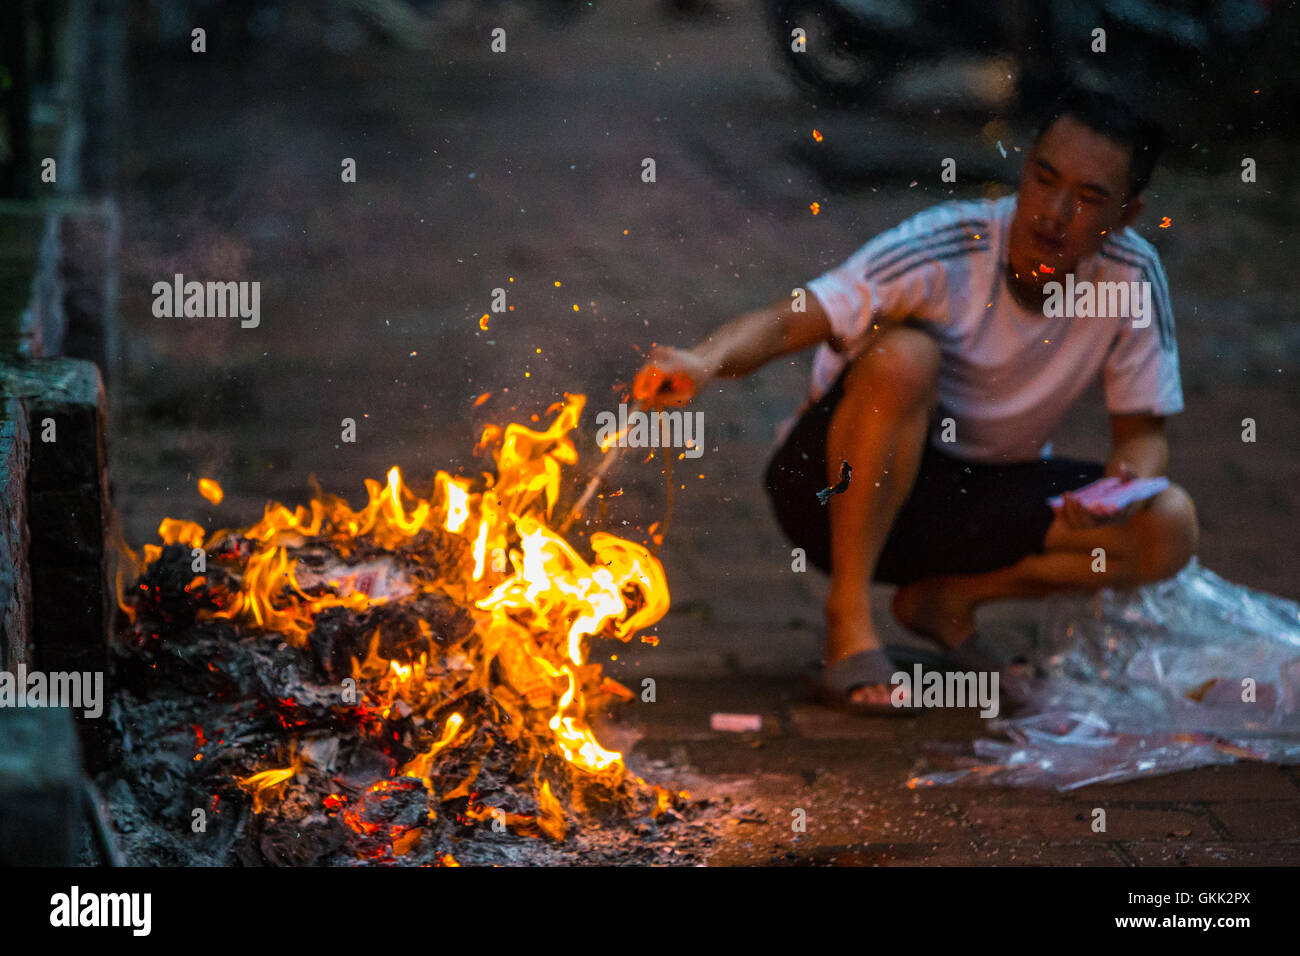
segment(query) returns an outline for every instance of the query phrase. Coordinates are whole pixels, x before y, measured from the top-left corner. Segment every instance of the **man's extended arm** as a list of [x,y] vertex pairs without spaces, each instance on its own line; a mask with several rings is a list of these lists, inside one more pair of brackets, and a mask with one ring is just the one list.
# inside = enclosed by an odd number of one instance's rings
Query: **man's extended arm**
[[806,298],[807,311],[793,312],[790,300],[782,299],[768,306],[739,316],[716,329],[692,350],[711,368],[715,377],[742,377],[757,369],[772,359],[827,340],[830,335],[829,321],[817,298],[811,295]]
[[806,298],[807,311],[795,312],[789,299],[779,300],[768,306],[740,315],[719,327],[690,350],[657,347],[637,376],[633,391],[637,399],[653,404],[681,404],[691,399],[713,377],[743,377],[774,358],[829,340],[831,333],[829,319],[814,295]]

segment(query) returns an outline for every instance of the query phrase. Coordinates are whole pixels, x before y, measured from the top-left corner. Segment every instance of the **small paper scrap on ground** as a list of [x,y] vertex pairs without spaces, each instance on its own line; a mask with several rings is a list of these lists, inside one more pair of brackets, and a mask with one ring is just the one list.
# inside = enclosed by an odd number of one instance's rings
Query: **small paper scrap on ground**
[[761,731],[762,723],[761,715],[746,714],[712,713],[710,722],[712,729],[716,731],[739,732],[756,732]]

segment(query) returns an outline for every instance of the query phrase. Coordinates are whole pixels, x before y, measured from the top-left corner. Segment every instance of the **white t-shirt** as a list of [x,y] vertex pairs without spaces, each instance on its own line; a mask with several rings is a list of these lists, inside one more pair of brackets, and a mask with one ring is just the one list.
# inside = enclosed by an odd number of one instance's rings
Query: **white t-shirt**
[[[1006,245],[1017,198],[1013,195],[998,200],[950,201],[925,210],[866,243],[844,263],[807,283],[831,320],[833,339],[815,352],[810,401],[821,397],[869,340],[873,325],[911,318],[936,338],[943,358],[938,384],[941,406],[931,438],[935,447],[965,460],[984,462],[1028,461],[1049,453],[1051,435],[1072,405],[1100,373],[1109,413],[1175,414],[1183,409],[1174,326],[1165,274],[1154,248],[1129,228],[1107,238],[1100,252],[1076,265],[1074,282],[1150,282],[1152,313],[1148,326],[1135,329],[1132,316],[1048,318],[1017,303],[1005,285]],[[947,415],[955,420],[955,441],[943,443],[941,422]]]

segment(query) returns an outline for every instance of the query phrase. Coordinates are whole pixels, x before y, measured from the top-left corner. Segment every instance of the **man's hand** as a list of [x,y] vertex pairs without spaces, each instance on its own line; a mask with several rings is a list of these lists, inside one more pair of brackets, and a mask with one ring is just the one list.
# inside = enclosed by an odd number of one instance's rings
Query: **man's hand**
[[633,381],[633,397],[647,407],[686,404],[702,391],[706,384],[716,378],[735,378],[747,375],[777,356],[789,354],[829,340],[831,336],[830,321],[816,297],[811,296],[804,311],[794,312],[788,299],[780,299],[766,307],[742,314],[716,329],[692,349],[655,347]]
[[[1125,524],[1148,502],[1137,501],[1112,514],[1106,515],[1092,512],[1071,493],[1063,494],[1063,505],[1055,511],[1071,530],[1084,530],[1112,524]],[[1120,461],[1118,465],[1119,477],[1125,482],[1133,480],[1139,476],[1135,467],[1126,461]]]
[[692,400],[714,376],[714,369],[694,351],[667,347],[654,347],[647,361],[635,377],[632,390],[633,398],[648,407],[663,405],[681,406]]

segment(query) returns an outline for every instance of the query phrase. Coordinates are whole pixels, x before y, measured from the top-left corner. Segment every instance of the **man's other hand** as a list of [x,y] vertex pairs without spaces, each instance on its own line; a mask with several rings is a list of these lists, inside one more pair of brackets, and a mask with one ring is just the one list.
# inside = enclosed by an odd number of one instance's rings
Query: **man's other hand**
[[[1074,530],[1083,530],[1111,524],[1125,524],[1149,502],[1145,501],[1136,501],[1117,511],[1106,514],[1091,511],[1072,493],[1064,493],[1063,503],[1057,512],[1067,526]],[[1126,483],[1138,477],[1138,472],[1129,462],[1121,461],[1118,466],[1119,476]]]
[[714,375],[710,366],[693,351],[668,347],[654,347],[648,360],[635,377],[632,390],[633,398],[648,407],[663,405],[677,406],[684,405],[693,399]]

